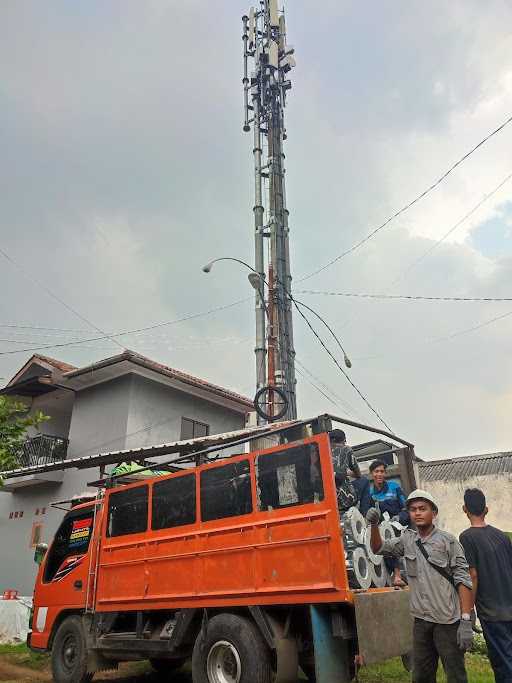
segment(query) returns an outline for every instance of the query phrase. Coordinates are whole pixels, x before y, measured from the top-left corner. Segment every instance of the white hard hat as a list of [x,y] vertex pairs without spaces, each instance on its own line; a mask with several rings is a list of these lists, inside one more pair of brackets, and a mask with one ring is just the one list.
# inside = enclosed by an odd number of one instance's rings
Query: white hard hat
[[428,492],[421,489],[417,489],[412,492],[409,495],[406,502],[406,507],[408,507],[411,502],[415,500],[425,500],[431,503],[437,512],[438,506],[433,496]]

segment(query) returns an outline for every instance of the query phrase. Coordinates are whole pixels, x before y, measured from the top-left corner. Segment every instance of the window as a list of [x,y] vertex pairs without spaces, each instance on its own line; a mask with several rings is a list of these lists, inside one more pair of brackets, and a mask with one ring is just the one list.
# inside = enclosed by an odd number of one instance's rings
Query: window
[[30,547],[35,548],[42,540],[42,533],[43,525],[40,523],[33,523],[32,528],[30,542]]
[[263,511],[321,501],[324,497],[318,446],[314,444],[305,444],[300,446],[264,455],[259,456],[256,463],[258,507]]
[[[57,531],[49,552],[44,571],[44,582],[48,582],[62,578],[78,564],[80,558],[87,552],[92,534],[94,521],[94,512],[92,507],[76,513],[72,513],[65,517]],[[43,528],[39,521],[33,524],[33,530],[37,527]]]
[[184,440],[208,436],[210,432],[210,428],[208,424],[188,418],[182,417],[181,428],[181,439]]
[[119,491],[111,494],[109,498],[109,511],[107,531],[107,536],[112,537],[143,532],[147,530],[148,506],[148,486],[145,485]]
[[195,473],[168,479],[155,483],[153,487],[152,508],[152,529],[156,530],[192,524],[196,521],[196,506]]
[[235,516],[243,515],[252,512],[252,502],[249,460],[243,461],[209,469],[202,472],[200,481],[201,491],[201,517],[203,521],[207,521]]

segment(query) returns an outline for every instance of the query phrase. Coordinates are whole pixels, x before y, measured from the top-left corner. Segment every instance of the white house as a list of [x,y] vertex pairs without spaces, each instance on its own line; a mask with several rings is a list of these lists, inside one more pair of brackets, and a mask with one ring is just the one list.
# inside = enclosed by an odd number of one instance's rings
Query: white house
[[[85,367],[77,368],[57,360],[36,354],[32,356],[0,392],[23,400],[31,411],[41,410],[52,418],[42,424],[38,434],[32,432],[23,449],[22,465],[26,467],[37,464],[162,443],[236,430],[244,428],[252,403],[249,399],[234,392],[158,363],[131,351],[125,352]],[[40,540],[49,543],[64,513],[49,506],[51,501],[68,499],[87,489],[87,483],[100,478],[99,468],[85,469],[64,469],[35,474],[23,474],[6,480],[0,491],[0,593],[6,589],[16,589],[26,596],[32,593],[36,567],[33,561],[34,547]]]

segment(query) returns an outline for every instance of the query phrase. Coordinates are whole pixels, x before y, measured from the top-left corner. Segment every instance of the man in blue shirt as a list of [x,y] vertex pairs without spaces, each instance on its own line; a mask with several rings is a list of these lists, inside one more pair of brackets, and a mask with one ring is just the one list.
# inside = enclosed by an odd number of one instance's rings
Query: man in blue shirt
[[[387,464],[381,460],[376,460],[370,464],[370,472],[373,482],[370,486],[370,493],[375,505],[382,515],[387,512],[390,518],[397,518],[404,525],[408,524],[409,518],[406,509],[406,497],[398,483],[394,481],[386,481],[386,474]],[[401,577],[399,560],[392,557],[385,557],[385,562],[388,572],[393,575],[393,586],[397,588],[404,588],[405,584]]]

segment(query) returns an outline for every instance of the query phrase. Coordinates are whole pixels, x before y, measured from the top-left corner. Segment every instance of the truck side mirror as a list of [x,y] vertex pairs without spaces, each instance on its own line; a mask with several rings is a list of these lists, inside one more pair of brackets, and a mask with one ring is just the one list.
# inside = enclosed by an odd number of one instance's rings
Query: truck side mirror
[[41,564],[48,549],[48,545],[45,543],[38,543],[36,546],[34,556],[34,562],[38,564],[39,565]]

